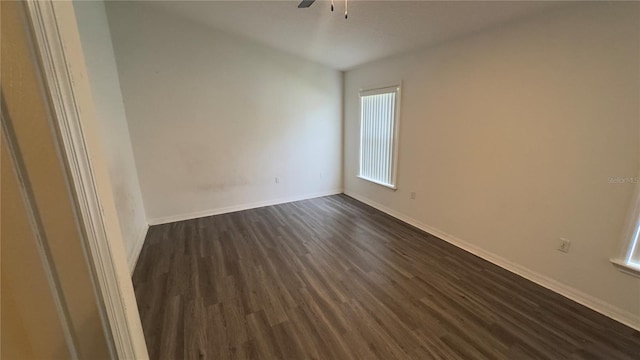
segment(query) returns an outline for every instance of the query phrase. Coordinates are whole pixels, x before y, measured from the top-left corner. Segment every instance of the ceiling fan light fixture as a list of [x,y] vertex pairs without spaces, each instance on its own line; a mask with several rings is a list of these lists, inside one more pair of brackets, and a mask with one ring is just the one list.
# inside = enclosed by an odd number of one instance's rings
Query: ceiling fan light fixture
[[[297,8],[307,8],[311,6],[315,1],[316,0],[303,0],[298,4]],[[348,19],[348,0],[345,0],[345,8],[344,15],[345,19]],[[331,0],[331,4],[330,6],[331,12],[333,12],[335,8],[334,4],[334,0]]]
[[316,0],[303,0],[299,3],[298,8],[307,8],[311,6],[315,1]]

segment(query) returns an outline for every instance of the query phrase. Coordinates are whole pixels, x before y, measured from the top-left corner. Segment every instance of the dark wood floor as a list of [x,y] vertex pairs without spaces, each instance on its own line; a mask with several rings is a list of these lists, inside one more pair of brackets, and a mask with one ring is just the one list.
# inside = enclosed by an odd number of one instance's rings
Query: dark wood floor
[[640,359],[640,333],[629,328],[343,195],[339,195],[151,227],[133,278],[147,345],[152,359],[250,359],[459,359]]

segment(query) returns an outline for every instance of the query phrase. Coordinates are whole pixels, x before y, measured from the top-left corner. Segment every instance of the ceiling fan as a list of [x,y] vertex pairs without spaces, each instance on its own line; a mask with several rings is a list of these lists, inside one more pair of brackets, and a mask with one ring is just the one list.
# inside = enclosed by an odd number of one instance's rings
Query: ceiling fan
[[[298,4],[298,8],[307,8],[311,6],[315,1],[316,0],[303,0]],[[345,19],[349,18],[348,17],[348,0],[345,0]],[[331,10],[333,13],[334,9],[334,2],[335,1],[331,0]]]
[[307,8],[311,6],[315,1],[316,0],[302,0],[298,6],[298,8]]

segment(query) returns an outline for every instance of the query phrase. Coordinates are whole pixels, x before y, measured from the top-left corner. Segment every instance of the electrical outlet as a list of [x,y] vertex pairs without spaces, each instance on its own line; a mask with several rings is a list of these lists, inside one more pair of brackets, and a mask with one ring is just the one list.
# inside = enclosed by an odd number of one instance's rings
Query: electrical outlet
[[564,253],[568,253],[569,252],[570,244],[571,244],[570,240],[564,239],[565,238],[560,238],[560,243],[557,249],[559,251]]
[[416,199],[416,192],[411,192],[410,194],[410,198],[412,199]]
[[279,182],[279,178],[277,177],[275,177],[275,183],[278,184]]

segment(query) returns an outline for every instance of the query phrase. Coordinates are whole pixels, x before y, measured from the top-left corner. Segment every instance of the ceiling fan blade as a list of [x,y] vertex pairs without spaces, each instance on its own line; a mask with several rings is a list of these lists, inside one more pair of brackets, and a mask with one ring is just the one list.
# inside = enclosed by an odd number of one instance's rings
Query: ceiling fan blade
[[307,8],[311,6],[314,2],[316,0],[302,0],[298,6],[298,8]]

